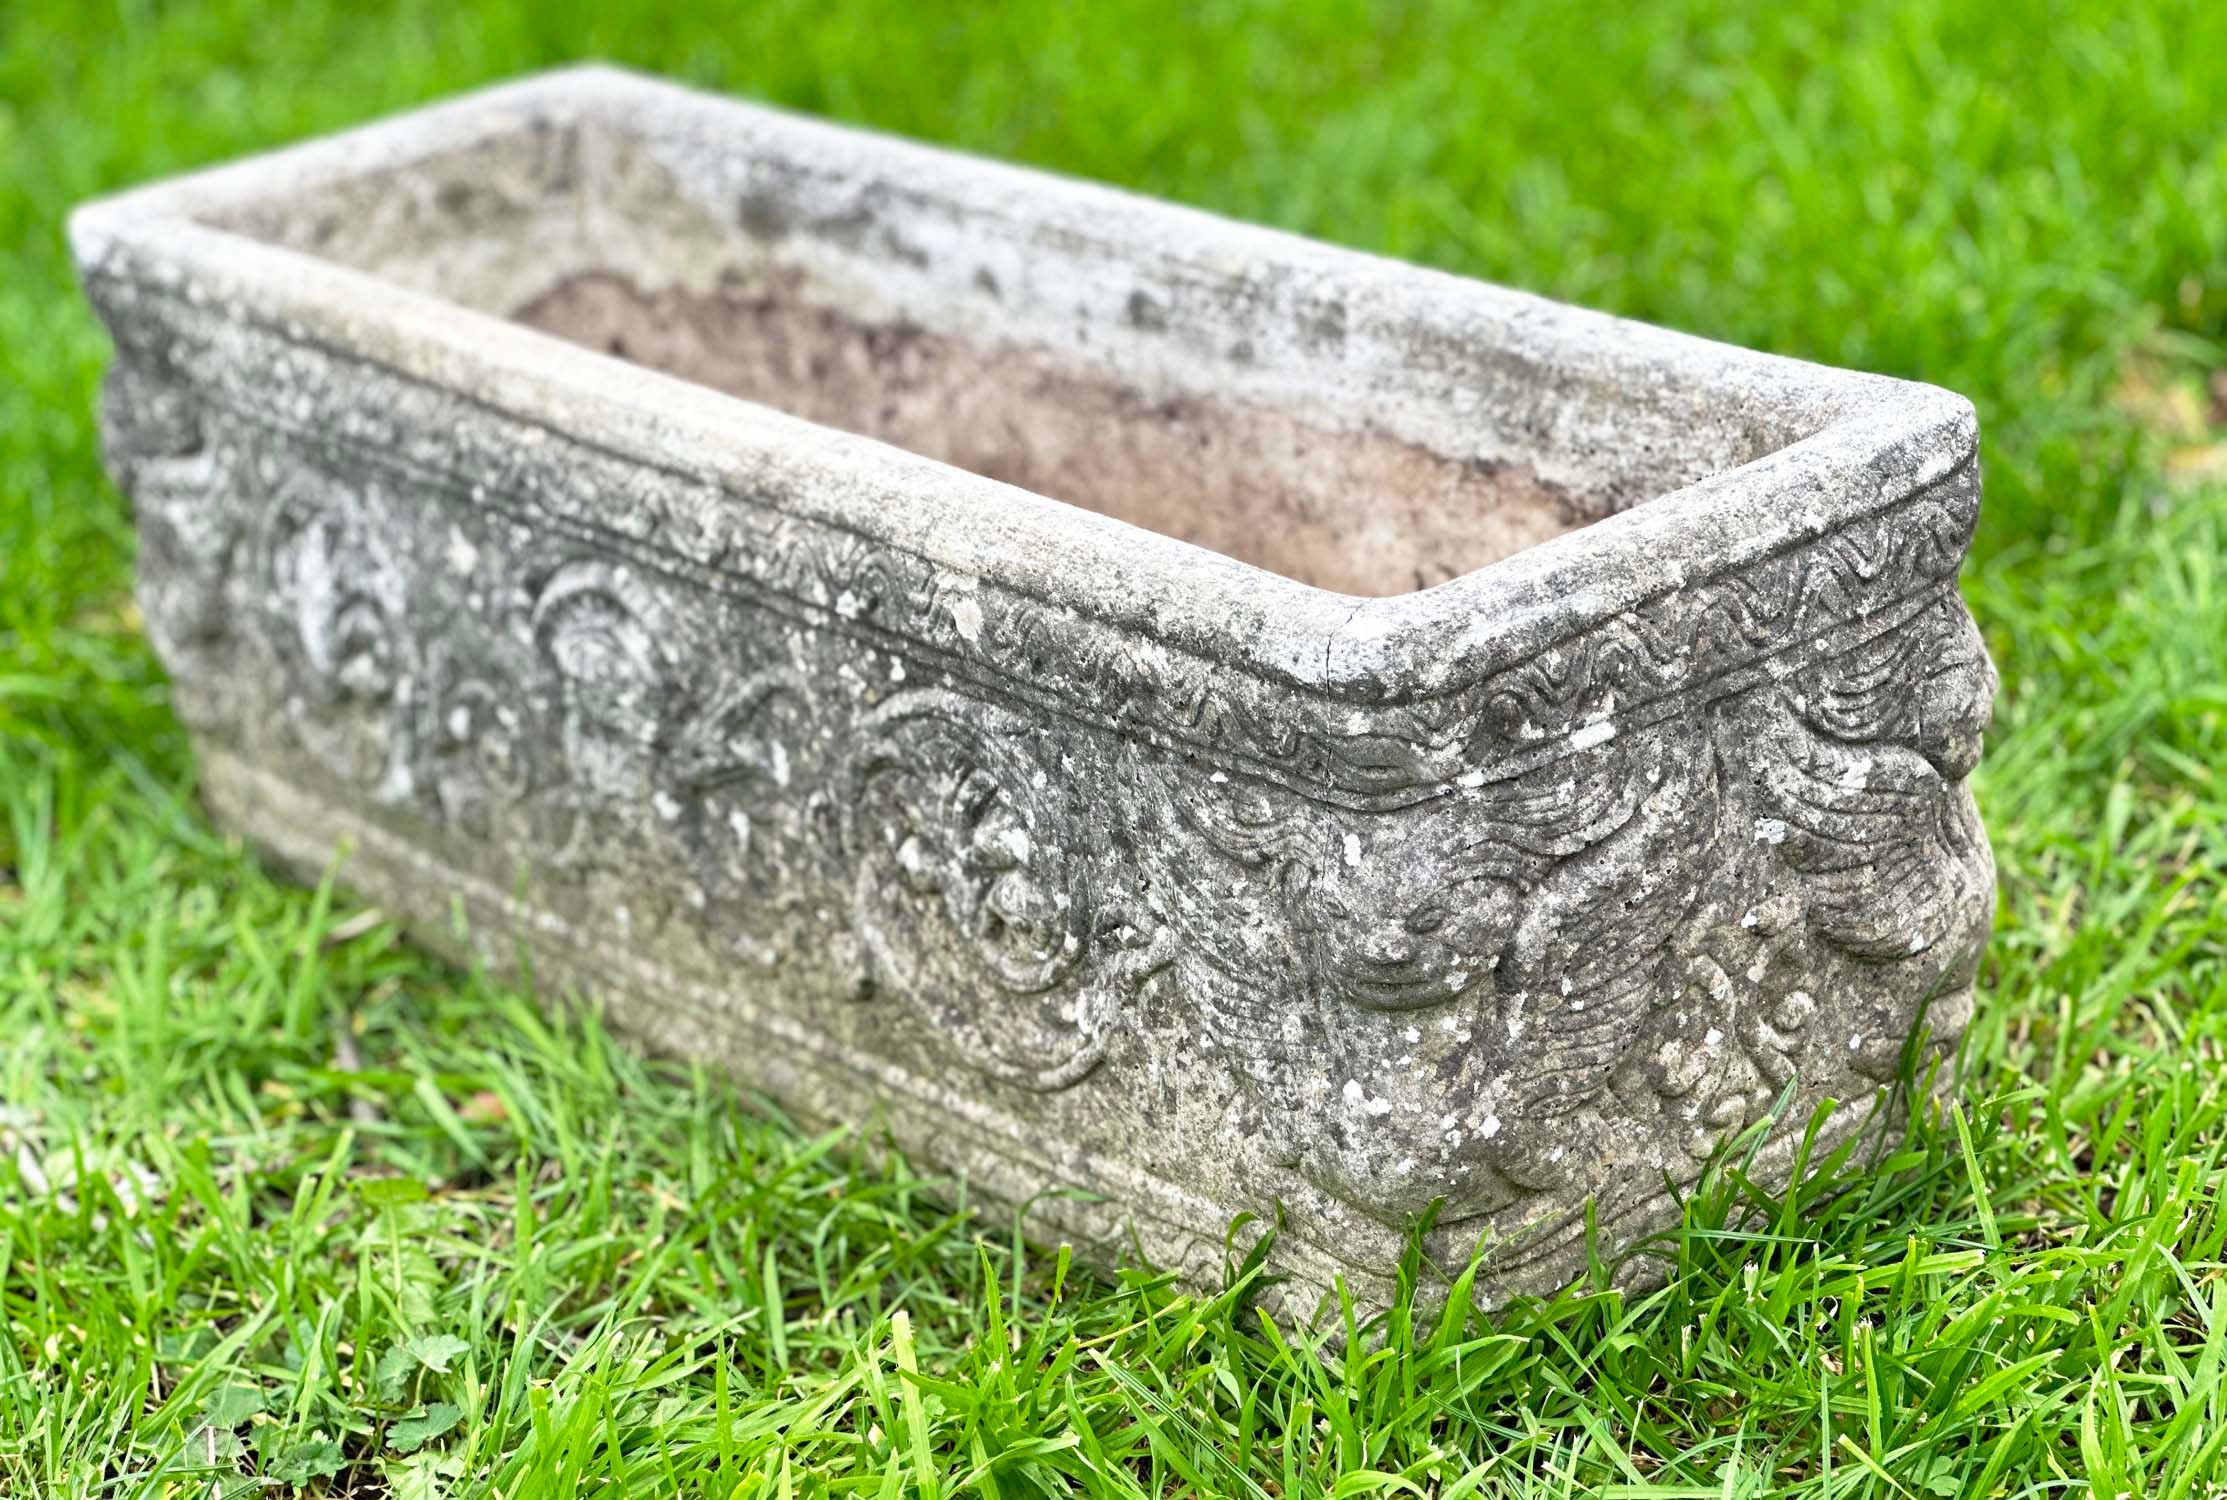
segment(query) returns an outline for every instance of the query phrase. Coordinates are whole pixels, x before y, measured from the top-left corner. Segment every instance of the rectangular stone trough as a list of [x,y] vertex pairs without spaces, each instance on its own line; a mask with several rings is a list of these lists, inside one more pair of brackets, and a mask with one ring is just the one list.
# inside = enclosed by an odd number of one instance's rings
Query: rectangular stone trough
[[116,345],[102,412],[112,474],[137,506],[141,603],[219,820],[306,877],[329,870],[439,947],[531,964],[546,989],[594,994],[653,1045],[719,1062],[809,1120],[867,1123],[1103,1261],[1134,1253],[1211,1281],[1235,1215],[1281,1216],[1287,1311],[1344,1275],[1365,1300],[1383,1296],[1408,1223],[1437,1204],[1428,1249],[1448,1264],[1489,1243],[1488,1296],[1545,1288],[1583,1265],[1588,1203],[1608,1249],[1676,1221],[1675,1192],[1735,1132],[1767,1131],[1753,1170],[1784,1177],[1814,1106],[1838,1099],[1826,1145],[1895,1118],[1895,1083],[1963,1028],[1994,899],[1991,859],[1968,792],[1995,678],[1956,587],[1980,495],[1972,408],[1944,391],[1739,350],[1095,187],[589,68],[545,76],[82,208],[70,226],[85,285]]

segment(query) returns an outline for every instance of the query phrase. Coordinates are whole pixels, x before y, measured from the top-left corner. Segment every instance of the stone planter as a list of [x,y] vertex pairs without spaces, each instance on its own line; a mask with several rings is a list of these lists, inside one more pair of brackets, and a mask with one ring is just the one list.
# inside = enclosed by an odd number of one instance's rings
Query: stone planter
[[213,812],[295,870],[342,877],[439,946],[531,961],[545,987],[592,992],[653,1043],[720,1061],[807,1118],[867,1122],[1102,1258],[1129,1249],[1210,1278],[1235,1214],[1285,1215],[1276,1261],[1305,1295],[1341,1276],[1380,1297],[1410,1219],[1439,1204],[1430,1250],[1452,1263],[1491,1239],[1490,1295],[1544,1287],[1581,1266],[1587,1201],[1611,1246],[1661,1227],[1714,1145],[1781,1109],[1753,1170],[1784,1176],[1815,1105],[1841,1099],[1826,1144],[1878,1122],[1913,1037],[1955,1038],[1992,913],[1992,863],[1964,781],[1979,752],[1994,676],[1955,586],[1980,495],[1971,407],[1946,392],[1741,351],[1086,186],[587,68],[544,77],[81,209],[71,227],[86,286],[117,346],[102,413],[113,474],[137,504],[143,614],[199,748]]

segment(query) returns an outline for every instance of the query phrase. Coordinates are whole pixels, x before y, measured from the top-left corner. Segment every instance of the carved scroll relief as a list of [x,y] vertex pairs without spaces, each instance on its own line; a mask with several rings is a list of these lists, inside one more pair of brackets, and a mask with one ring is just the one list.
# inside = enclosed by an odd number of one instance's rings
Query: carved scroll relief
[[[1290,1192],[1314,1191],[1388,1226],[1440,1203],[1442,1223],[1500,1222],[1657,1191],[1785,1095],[1855,1097],[1891,1078],[1913,1031],[1954,1040],[1992,911],[1992,864],[1967,791],[1995,681],[1954,584],[1970,514],[1927,494],[1755,571],[1688,587],[1434,701],[1386,705],[1357,733],[1346,706],[1303,699],[972,582],[957,594],[920,562],[784,516],[720,569],[426,474],[361,445],[342,453],[120,362],[108,421],[113,467],[140,507],[150,635],[181,680],[230,682],[198,725],[444,849],[513,851],[539,882],[652,881],[707,950],[813,1004],[902,1008],[941,1049],[937,1065],[1028,1096],[1127,1088],[1160,1048],[1190,1048],[1265,1120]],[[1152,1032],[1137,1019],[1147,991],[1184,1021]]]

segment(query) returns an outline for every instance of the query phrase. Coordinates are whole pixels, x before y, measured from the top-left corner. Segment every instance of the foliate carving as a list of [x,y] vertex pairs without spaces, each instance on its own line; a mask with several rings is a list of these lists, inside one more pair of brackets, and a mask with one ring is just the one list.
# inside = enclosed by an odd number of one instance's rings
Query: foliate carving
[[672,748],[671,802],[669,806],[707,901],[729,909],[739,903],[761,911],[790,906],[803,899],[832,827],[824,801],[812,792],[819,728],[813,692],[801,672],[777,668],[750,673],[718,686],[676,736]]
[[437,641],[428,655],[423,719],[417,732],[423,750],[424,788],[442,822],[469,838],[485,841],[531,837],[534,828],[512,825],[519,811],[551,780],[546,716],[532,704],[533,661],[513,640],[492,642]]
[[[1792,685],[1760,677],[1633,733],[1603,732],[1578,753],[1493,781],[1479,773],[1436,801],[1373,817],[1338,814],[1252,783],[1214,776],[1180,789],[1151,883],[1179,943],[1173,973],[1239,1077],[1286,1120],[1285,1159],[1312,1183],[1390,1223],[1439,1203],[1444,1221],[1519,1219],[1540,1204],[1641,1191],[1705,1158],[1728,1134],[1761,1119],[1799,1081],[1846,1098],[1893,1078],[1908,1038],[1926,1022],[1937,1047],[1953,1043],[1970,1011],[1969,985],[1990,914],[1993,872],[1961,782],[1986,723],[1994,680],[1951,585],[1935,584],[1869,634],[1817,653]],[[1828,1035],[1823,1014],[1852,1022]]]
[[600,558],[572,559],[553,569],[523,613],[542,687],[533,700],[547,704],[559,774],[533,801],[552,862],[576,871],[668,868],[688,876],[684,899],[710,928],[716,942],[768,968],[780,965],[787,920],[823,882],[832,822],[821,782],[824,770],[817,699],[802,673],[780,666],[702,671],[719,631],[665,580]]
[[[1128,1160],[1168,1174],[1146,1099],[1228,1111],[1274,1180],[1228,1171],[1203,1192],[1290,1200],[1333,1255],[1338,1225],[1394,1226],[1436,1204],[1447,1233],[1549,1227],[1507,1265],[1570,1232],[1589,1197],[1604,1220],[1646,1212],[1724,1138],[1786,1099],[1858,1098],[1892,1077],[1914,1031],[1954,1040],[1990,917],[1993,872],[1967,789],[1995,682],[1953,580],[1973,516],[1963,476],[1814,543],[1661,596],[1491,675],[1357,711],[734,496],[706,497],[575,444],[506,443],[494,418],[377,371],[344,371],[358,399],[332,420],[295,430],[209,373],[189,402],[164,372],[123,365],[111,454],[140,505],[154,639],[181,678],[245,685],[210,731],[462,862],[515,858],[587,922],[640,909],[727,985],[781,969],[763,995],[903,1075],[971,1069],[1018,1119],[1071,1107]],[[466,433],[445,469],[426,456],[450,430]],[[316,389],[325,355],[299,353],[295,373]]]
[[845,780],[849,848],[855,865],[853,915],[871,964],[865,984],[902,994],[987,1072],[1031,1088],[1061,1088],[1083,1077],[1102,1058],[1121,999],[1147,972],[1135,956],[1150,943],[1122,918],[1103,883],[1104,862],[1085,810],[1086,785],[1072,759],[1042,727],[1000,708],[938,689],[892,697],[858,724]]
[[272,623],[267,639],[284,673],[283,713],[292,733],[332,776],[380,801],[401,802],[413,791],[409,721],[418,644],[401,619],[407,582],[391,553],[374,536],[356,497],[342,493],[282,493],[265,513],[259,557],[266,612]]

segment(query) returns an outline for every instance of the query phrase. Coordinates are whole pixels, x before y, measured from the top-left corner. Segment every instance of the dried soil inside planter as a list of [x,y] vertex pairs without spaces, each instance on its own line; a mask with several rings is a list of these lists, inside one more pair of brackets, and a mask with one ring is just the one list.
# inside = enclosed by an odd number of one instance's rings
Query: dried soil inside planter
[[[1185,393],[1157,394],[1116,374],[1038,347],[966,341],[908,323],[868,324],[810,300],[800,275],[728,276],[717,290],[646,289],[616,270],[578,274],[514,311],[517,322],[806,419],[863,434],[1028,490],[1116,517],[1311,584],[1349,594],[1386,595],[1427,588],[1596,519],[1577,498],[1516,463],[1452,458],[1369,427],[1339,432],[1270,406]],[[1152,318],[1140,299],[1131,317]]]
[[1269,247],[1231,258],[1189,221],[1169,221],[1144,257],[1115,219],[1032,226],[1023,207],[958,202],[860,152],[805,161],[774,140],[701,143],[675,138],[656,152],[624,127],[538,123],[391,168],[309,185],[279,201],[229,206],[208,221],[767,406],[876,439],[1340,593],[1388,597],[1434,586],[1797,441],[1838,416],[1839,393],[1755,386],[1738,398],[1682,373],[1634,375],[1620,354],[1572,364],[1497,308],[1481,319],[1449,278],[1442,306],[1415,287],[1386,298],[1377,279],[1294,276]]

